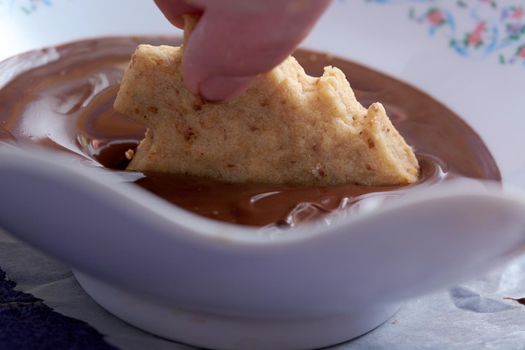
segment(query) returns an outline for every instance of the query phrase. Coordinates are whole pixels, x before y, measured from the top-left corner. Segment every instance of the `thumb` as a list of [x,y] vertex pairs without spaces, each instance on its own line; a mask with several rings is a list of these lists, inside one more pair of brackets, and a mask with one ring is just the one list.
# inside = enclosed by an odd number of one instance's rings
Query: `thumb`
[[241,11],[235,6],[224,7],[211,5],[205,9],[204,13],[187,43],[185,49],[185,56],[182,66],[183,78],[190,91],[212,101],[226,100],[241,94],[255,78],[259,74],[270,70],[284,60],[306,36],[330,2],[330,0],[281,0],[266,2],[270,5],[253,7],[245,6],[246,10]]

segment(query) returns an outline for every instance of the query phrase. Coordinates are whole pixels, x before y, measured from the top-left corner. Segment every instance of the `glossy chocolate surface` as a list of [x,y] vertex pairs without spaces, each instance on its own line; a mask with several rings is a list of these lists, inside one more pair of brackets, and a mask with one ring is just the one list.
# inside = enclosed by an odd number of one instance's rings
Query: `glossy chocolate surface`
[[[234,223],[257,226],[275,225],[290,226],[351,207],[365,198],[398,196],[423,186],[429,186],[458,177],[500,180],[500,174],[495,161],[478,135],[454,113],[426,94],[408,85],[370,69],[354,63],[305,50],[298,50],[295,56],[311,75],[320,75],[324,66],[333,65],[343,69],[363,106],[378,101],[384,104],[392,121],[410,145],[414,146],[421,164],[421,175],[418,183],[408,186],[370,187],[351,184],[332,187],[303,187],[261,184],[229,184],[183,175],[145,174],[135,184],[179,206],[203,216]],[[0,63],[0,143],[14,144],[20,147],[35,145],[57,152],[65,152],[89,165],[123,170],[129,161],[124,154],[127,150],[136,148],[145,131],[143,126],[116,112],[112,107],[121,77],[132,53],[139,43],[178,45],[178,39],[144,37],[140,38],[106,38],[77,42],[49,49],[34,51],[17,56]]]

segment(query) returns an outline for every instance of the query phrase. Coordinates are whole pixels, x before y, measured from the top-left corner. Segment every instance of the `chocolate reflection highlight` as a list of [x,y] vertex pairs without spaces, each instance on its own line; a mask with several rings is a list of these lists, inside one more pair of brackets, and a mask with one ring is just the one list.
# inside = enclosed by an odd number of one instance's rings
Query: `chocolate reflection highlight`
[[[375,101],[382,101],[393,123],[410,145],[414,146],[421,165],[421,176],[417,183],[404,187],[394,186],[372,187],[351,184],[329,187],[305,187],[246,183],[240,184],[229,184],[191,176],[148,173],[134,183],[145,189],[191,212],[217,220],[245,225],[290,227],[342,211],[371,198],[382,199],[396,197],[425,186],[430,186],[461,177],[500,181],[501,177],[494,159],[481,139],[461,118],[430,96],[406,84],[361,65],[306,50],[298,50],[294,55],[309,74],[320,75],[325,65],[334,65],[343,70],[354,88],[357,98],[365,106]],[[135,149],[144,135],[145,129],[142,125],[115,111],[112,107],[122,75],[132,53],[139,43],[178,45],[178,39],[157,37],[126,38],[105,38],[76,42],[50,49],[34,51],[17,56],[0,63],[0,143],[22,147],[35,145],[56,152],[65,153],[89,166],[101,166],[111,170],[123,170],[129,162],[125,151]]]

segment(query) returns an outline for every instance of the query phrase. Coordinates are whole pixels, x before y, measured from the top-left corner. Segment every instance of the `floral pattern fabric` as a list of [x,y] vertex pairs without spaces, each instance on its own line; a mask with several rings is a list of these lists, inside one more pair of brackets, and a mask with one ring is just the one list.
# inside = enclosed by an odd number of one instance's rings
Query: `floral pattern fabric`
[[28,15],[33,13],[43,6],[51,7],[53,3],[53,0],[0,0],[0,16],[9,14],[9,12],[15,11],[24,13]]
[[465,57],[482,58],[491,56],[502,64],[514,64],[519,63],[525,65],[525,1],[511,0],[363,0],[372,3],[386,5],[406,5],[409,19],[426,28],[431,36],[444,38],[449,47],[460,55]]
[[[354,1],[364,1],[370,4],[380,5],[407,6],[408,19],[426,28],[431,37],[439,37],[453,50],[462,56],[473,58],[484,58],[488,56],[502,64],[525,64],[525,0],[338,0],[350,4]],[[21,12],[29,15],[44,7],[51,7],[56,0],[0,0],[0,17],[9,12]]]

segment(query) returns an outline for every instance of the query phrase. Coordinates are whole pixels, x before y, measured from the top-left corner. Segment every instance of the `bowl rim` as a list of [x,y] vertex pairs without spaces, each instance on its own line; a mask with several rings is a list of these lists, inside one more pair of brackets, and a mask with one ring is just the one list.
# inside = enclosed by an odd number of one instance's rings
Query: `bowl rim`
[[426,202],[460,196],[474,196],[482,200],[487,199],[508,200],[525,207],[525,196],[520,189],[489,181],[476,180],[478,186],[465,188],[454,181],[421,189],[382,204],[375,208],[349,216],[334,215],[330,223],[318,220],[282,230],[273,231],[262,228],[223,222],[204,217],[181,208],[131,183],[123,182],[121,177],[116,173],[100,168],[89,167],[78,162],[71,163],[70,159],[37,149],[29,150],[0,146],[0,169],[8,168],[38,176],[44,176],[95,194],[102,200],[117,206],[126,207],[130,215],[141,216],[151,224],[173,234],[183,235],[187,238],[229,245],[273,246],[303,242],[323,235],[344,231],[356,224],[377,218],[387,213]]
[[[418,189],[386,203],[372,210],[348,217],[332,216],[330,224],[317,220],[302,224],[297,227],[269,231],[264,228],[223,222],[204,217],[181,208],[133,184],[120,181],[102,181],[100,175],[102,170],[108,176],[119,179],[118,175],[100,168],[96,169],[83,165],[74,166],[48,151],[37,149],[24,150],[13,147],[4,148],[0,146],[0,167],[10,166],[56,178],[63,182],[74,182],[78,179],[84,179],[71,185],[78,186],[86,186],[91,192],[97,192],[108,201],[114,202],[113,196],[117,195],[135,205],[134,212],[138,215],[149,216],[148,220],[160,225],[169,225],[173,228],[177,227],[194,236],[232,244],[279,245],[311,239],[321,234],[339,231],[361,221],[370,220],[389,211],[431,200],[436,200],[460,195],[467,196],[472,195],[499,198],[503,197],[525,204],[525,195],[520,194],[521,190],[513,187],[512,194],[501,192],[501,183],[484,180],[477,180],[486,187],[482,190],[462,189],[452,184],[440,184],[437,191],[434,186]],[[65,41],[53,46],[44,46],[25,51],[0,60],[0,69],[16,57],[30,55],[35,52],[47,51],[54,52],[69,44],[107,38],[136,40],[136,37],[127,35],[106,35],[102,36],[89,36]],[[143,35],[143,37],[181,39],[180,34],[175,34]],[[393,78],[418,90],[422,93],[435,98],[432,94],[399,77]],[[16,71],[6,80],[7,84],[12,78],[28,69],[23,66],[20,71]],[[381,75],[392,76],[386,72],[372,68]],[[356,64],[366,67],[371,67],[356,60]],[[452,110],[445,102],[438,100],[445,107]],[[313,52],[322,52],[313,48]],[[333,55],[334,59],[342,56]],[[4,85],[0,82],[0,88]]]

